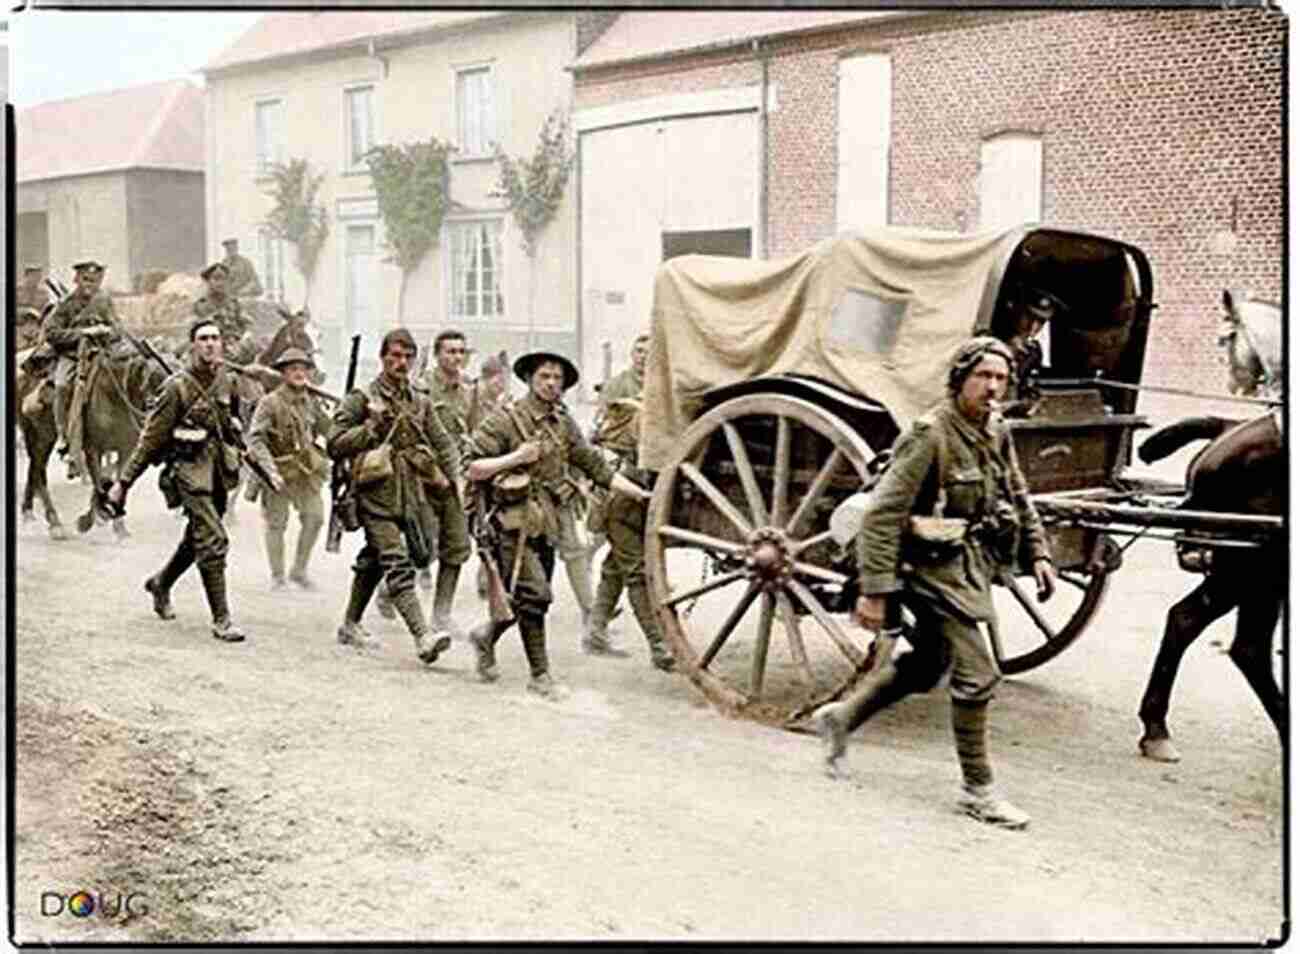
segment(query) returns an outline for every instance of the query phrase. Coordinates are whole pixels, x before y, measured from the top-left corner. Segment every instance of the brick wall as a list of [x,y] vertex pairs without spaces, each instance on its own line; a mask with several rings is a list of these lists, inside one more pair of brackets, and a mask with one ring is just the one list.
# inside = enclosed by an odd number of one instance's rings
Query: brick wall
[[[1282,281],[1282,53],[1286,20],[1274,12],[1217,9],[1189,11],[1139,10],[940,14],[873,24],[768,44],[776,107],[769,117],[768,248],[772,257],[793,252],[835,230],[837,63],[844,54],[865,50],[890,52],[893,68],[890,222],[954,230],[978,223],[978,166],[981,140],[1000,131],[1026,131],[1042,136],[1044,222],[1118,237],[1141,247],[1152,261],[1158,303],[1147,361],[1147,382],[1226,390],[1226,361],[1216,344],[1221,288],[1235,287],[1278,300]],[[759,66],[748,50],[579,73],[575,99],[578,108],[651,96],[758,83]],[[1231,223],[1235,196],[1237,244],[1230,252],[1215,249],[1211,240]]]

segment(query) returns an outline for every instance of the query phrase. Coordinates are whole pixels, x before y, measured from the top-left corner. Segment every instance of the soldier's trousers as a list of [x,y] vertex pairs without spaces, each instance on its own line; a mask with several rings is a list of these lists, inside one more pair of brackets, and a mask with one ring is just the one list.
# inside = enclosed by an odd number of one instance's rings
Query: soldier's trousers
[[62,443],[66,443],[68,438],[68,416],[75,387],[78,364],[75,358],[60,355],[56,360],[52,376],[54,387],[54,411],[57,432]]
[[[611,494],[608,503],[607,531],[610,543],[610,551],[605,561],[606,566],[613,564],[613,570],[626,587],[629,602],[652,650],[658,651],[663,643],[662,633],[649,594],[645,573],[645,554],[644,539],[648,508],[646,503],[622,494]],[[602,590],[606,572],[602,569]],[[604,617],[600,622],[606,622],[609,617]]]
[[557,504],[555,509],[559,527],[559,536],[555,544],[555,550],[565,565],[568,577],[576,599],[585,615],[592,611],[594,600],[592,593],[590,555],[578,530],[578,520],[574,506]]
[[[536,536],[520,541],[519,532],[500,529],[498,533],[498,568],[507,589],[512,591],[512,599],[516,612],[544,616],[554,598],[550,582],[554,569],[556,552],[545,536]],[[512,579],[516,556],[522,546],[517,582]]]
[[352,570],[370,584],[377,585],[381,578],[385,582],[389,596],[396,601],[402,592],[413,589],[416,571],[410,557],[404,533],[396,520],[376,516],[363,511],[361,515],[362,527],[366,542],[356,557]]
[[181,491],[181,506],[187,522],[182,539],[168,561],[155,578],[164,591],[169,590],[191,565],[197,565],[202,577],[214,620],[229,614],[225,601],[224,575],[229,547],[229,540],[223,520],[227,502],[227,492],[218,484],[218,489],[211,494],[197,494]]
[[264,540],[273,578],[279,579],[284,576],[284,558],[285,538],[291,509],[298,513],[299,531],[292,573],[296,575],[305,574],[312,550],[325,521],[324,501],[319,480],[304,479],[286,482],[283,491],[275,492],[263,486],[259,495],[264,523]]
[[426,485],[426,498],[429,506],[421,508],[421,517],[429,540],[436,545],[436,556],[440,564],[461,566],[468,560],[472,552],[466,515],[462,502],[452,488],[436,489]]

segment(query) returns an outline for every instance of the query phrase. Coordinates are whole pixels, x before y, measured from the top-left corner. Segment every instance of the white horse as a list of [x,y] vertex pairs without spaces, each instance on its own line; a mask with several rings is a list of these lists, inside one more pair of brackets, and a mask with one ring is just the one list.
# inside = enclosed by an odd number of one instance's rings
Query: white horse
[[1276,303],[1253,299],[1225,289],[1223,294],[1224,320],[1229,327],[1219,339],[1219,344],[1227,348],[1230,368],[1229,391],[1253,397],[1262,390],[1267,394],[1281,396],[1284,384],[1282,333],[1282,308]]

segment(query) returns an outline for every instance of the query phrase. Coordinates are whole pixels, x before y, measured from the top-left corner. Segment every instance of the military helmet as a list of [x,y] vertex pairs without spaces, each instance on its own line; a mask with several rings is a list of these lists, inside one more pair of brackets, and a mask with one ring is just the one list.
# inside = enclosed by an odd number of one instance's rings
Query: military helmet
[[74,272],[79,273],[84,271],[91,272],[98,272],[102,273],[106,268],[103,264],[93,259],[86,259],[72,265]]
[[563,370],[563,389],[567,391],[577,383],[580,376],[577,368],[568,358],[552,352],[544,351],[537,351],[523,355],[515,361],[513,369],[515,376],[526,384],[530,384],[533,374],[541,364],[551,362],[559,364]]

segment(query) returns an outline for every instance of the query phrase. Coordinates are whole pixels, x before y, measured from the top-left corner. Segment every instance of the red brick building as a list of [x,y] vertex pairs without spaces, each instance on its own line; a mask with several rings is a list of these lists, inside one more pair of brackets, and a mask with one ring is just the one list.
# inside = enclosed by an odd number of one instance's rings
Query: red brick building
[[[664,133],[685,117],[752,118],[739,137],[747,151],[751,125],[759,159],[751,176],[736,152],[723,159],[755,194],[748,254],[771,257],[792,253],[854,222],[836,214],[842,191],[871,170],[853,164],[856,154],[880,153],[880,220],[899,225],[970,231],[988,223],[993,193],[983,192],[1004,141],[1019,155],[1007,169],[1035,217],[1047,224],[1117,236],[1144,249],[1155,272],[1156,312],[1147,361],[1148,382],[1226,390],[1226,361],[1217,345],[1220,293],[1227,286],[1279,301],[1282,291],[1285,18],[1277,11],[1208,9],[885,13],[860,11],[626,12],[575,64],[575,113],[583,149],[583,222],[600,222],[599,169],[588,168],[586,146],[611,141],[612,132],[655,122]],[[862,107],[884,125],[848,141],[868,144],[840,154],[847,124],[862,121],[840,105],[847,61],[860,55],[883,65],[883,91]],[[583,305],[620,300],[584,267],[580,280]],[[668,190],[690,188],[689,149],[677,166],[661,162]],[[718,148],[699,123],[701,150]],[[649,305],[631,288],[636,312]],[[629,229],[647,216],[628,215]]]

